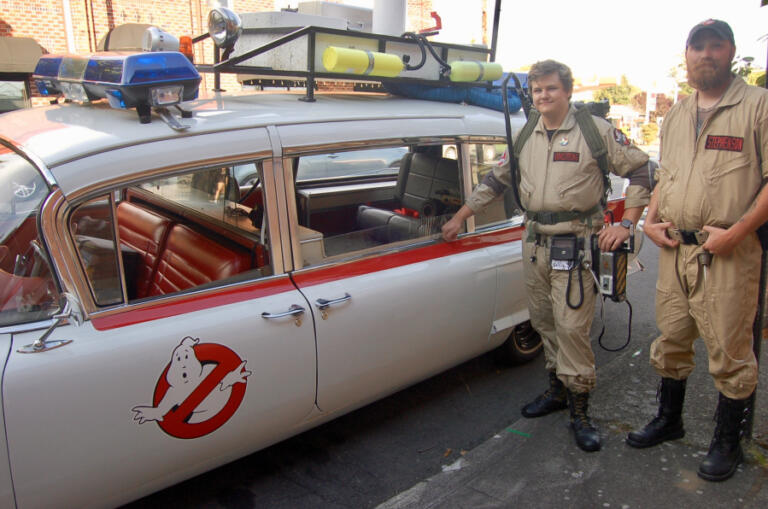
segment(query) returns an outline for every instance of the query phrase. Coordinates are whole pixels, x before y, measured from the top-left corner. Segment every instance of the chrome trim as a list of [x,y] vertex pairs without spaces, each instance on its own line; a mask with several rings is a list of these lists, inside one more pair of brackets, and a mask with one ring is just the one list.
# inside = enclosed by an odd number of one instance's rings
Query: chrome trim
[[41,210],[40,219],[41,230],[50,257],[59,278],[62,293],[69,292],[79,296],[87,319],[88,312],[94,308],[89,286],[85,283],[84,274],[78,260],[79,256],[68,234],[68,228],[66,222],[66,217],[69,210],[68,204],[61,190],[57,188],[49,197]]
[[[459,152],[461,167],[461,179],[464,195],[464,201],[468,200],[473,190],[471,171],[471,161],[469,152],[468,143],[464,142],[457,144]],[[475,219],[473,214],[466,221],[467,233],[475,233]]]
[[327,300],[329,299],[320,298],[316,299],[315,304],[316,307],[321,310],[325,310],[331,306],[345,302],[351,300],[351,295],[345,292],[344,296],[336,299]]
[[26,159],[37,168],[51,188],[57,186],[57,183],[52,173],[43,161],[36,155],[28,150],[22,145],[0,135],[0,144],[4,145],[8,148],[19,154]]
[[[293,257],[291,253],[291,242],[290,227],[288,221],[288,206],[285,193],[281,192],[285,187],[280,185],[285,181],[285,171],[283,160],[282,148],[279,133],[276,126],[267,126],[267,132],[272,148],[272,160],[271,175],[273,179],[271,183],[274,187],[272,211],[276,210],[277,217],[273,214],[268,214],[269,231],[272,247],[276,244],[275,239],[279,240],[280,248],[280,256],[283,262],[282,271],[288,272],[293,270]],[[265,182],[268,173],[265,167]],[[269,203],[267,203],[267,210],[269,210]]]
[[277,313],[271,313],[266,311],[261,313],[262,318],[267,319],[272,319],[279,318],[287,316],[293,316],[303,314],[306,310],[302,307],[296,304],[290,306],[288,311],[281,312]]
[[115,192],[110,192],[109,195],[110,205],[112,216],[112,225],[115,242],[116,255],[118,264],[118,270],[120,275],[121,293],[123,303],[127,303],[128,299],[126,277],[124,266],[123,254],[121,249],[119,227],[117,219],[117,206],[115,200]]

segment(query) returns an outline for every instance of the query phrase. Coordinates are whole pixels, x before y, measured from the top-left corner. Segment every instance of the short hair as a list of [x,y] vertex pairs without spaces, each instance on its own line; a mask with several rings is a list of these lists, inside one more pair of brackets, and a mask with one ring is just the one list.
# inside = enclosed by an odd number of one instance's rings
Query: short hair
[[573,92],[573,78],[572,73],[569,67],[557,61],[549,59],[547,60],[537,62],[532,65],[528,73],[528,80],[529,88],[531,87],[531,83],[540,79],[545,76],[556,73],[565,90],[569,92]]

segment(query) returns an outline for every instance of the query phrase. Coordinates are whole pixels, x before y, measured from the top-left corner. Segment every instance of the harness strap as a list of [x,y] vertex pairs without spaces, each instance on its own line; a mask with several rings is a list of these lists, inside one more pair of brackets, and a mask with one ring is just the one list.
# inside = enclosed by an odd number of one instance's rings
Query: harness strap
[[578,124],[593,157],[597,162],[600,169],[603,175],[604,187],[604,196],[601,203],[605,205],[609,191],[611,187],[609,173],[609,169],[607,156],[608,152],[604,142],[598,131],[591,113],[587,107],[583,106],[576,108],[575,118]]

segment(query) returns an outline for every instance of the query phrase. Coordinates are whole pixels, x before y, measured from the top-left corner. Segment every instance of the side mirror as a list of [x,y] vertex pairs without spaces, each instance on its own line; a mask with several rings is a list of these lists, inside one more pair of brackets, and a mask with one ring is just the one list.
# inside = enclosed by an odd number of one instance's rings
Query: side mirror
[[48,341],[48,338],[56,328],[62,324],[65,320],[77,326],[82,326],[84,319],[84,314],[78,298],[71,293],[65,292],[62,295],[63,307],[61,313],[53,316],[54,321],[38,339],[32,344],[25,345],[17,350],[18,353],[41,353],[70,344],[74,341],[69,339]]

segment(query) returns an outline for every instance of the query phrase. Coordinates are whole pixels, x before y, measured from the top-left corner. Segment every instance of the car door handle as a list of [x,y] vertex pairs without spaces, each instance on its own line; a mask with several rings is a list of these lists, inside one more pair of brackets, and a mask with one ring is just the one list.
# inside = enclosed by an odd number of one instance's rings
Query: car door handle
[[305,312],[305,308],[295,304],[290,307],[288,311],[277,313],[264,312],[260,315],[266,319],[272,319],[279,318],[287,316],[294,316],[303,314]]
[[342,297],[337,299],[329,300],[321,298],[318,298],[315,302],[316,307],[321,310],[324,310],[333,305],[348,301],[351,299],[351,295],[345,292],[345,295]]

